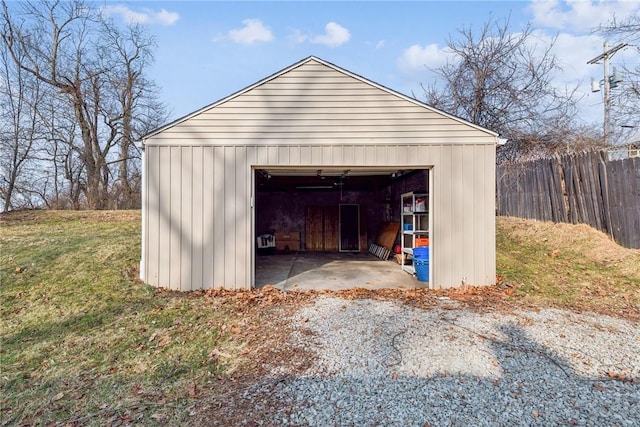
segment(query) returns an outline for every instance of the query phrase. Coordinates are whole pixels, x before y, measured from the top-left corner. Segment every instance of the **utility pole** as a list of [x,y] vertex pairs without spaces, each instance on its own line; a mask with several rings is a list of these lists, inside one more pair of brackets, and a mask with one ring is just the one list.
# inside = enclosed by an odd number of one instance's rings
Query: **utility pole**
[[609,50],[608,41],[604,41],[603,46],[603,53],[587,62],[587,64],[595,64],[602,60],[604,65],[603,93],[604,115],[604,122],[603,126],[604,140],[605,145],[609,145],[609,136],[610,132],[609,130],[610,122],[609,124],[610,107],[611,101],[610,96],[611,84],[609,70],[609,62],[611,57],[619,50],[628,45],[626,44],[619,44]]
[[603,45],[604,59],[603,57],[604,69],[604,113],[604,124],[603,128],[604,136],[604,142],[605,146],[609,146],[609,126],[610,122],[609,118],[610,114],[610,106],[611,102],[610,97],[609,65],[608,41],[604,41]]

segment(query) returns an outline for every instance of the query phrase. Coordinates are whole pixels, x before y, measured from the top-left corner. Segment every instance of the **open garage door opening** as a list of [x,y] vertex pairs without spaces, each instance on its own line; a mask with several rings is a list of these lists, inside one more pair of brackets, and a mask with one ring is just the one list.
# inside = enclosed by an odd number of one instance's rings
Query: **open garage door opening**
[[255,246],[254,287],[273,285],[286,290],[297,289],[400,288],[429,287],[428,281],[418,281],[414,272],[401,264],[412,265],[411,247],[415,242],[412,217],[402,213],[409,194],[420,195],[411,199],[422,203],[421,228],[419,237],[429,237],[430,222],[429,211],[430,176],[432,169],[323,167],[305,168],[281,168],[259,167],[254,169],[254,189],[255,199],[254,222]]

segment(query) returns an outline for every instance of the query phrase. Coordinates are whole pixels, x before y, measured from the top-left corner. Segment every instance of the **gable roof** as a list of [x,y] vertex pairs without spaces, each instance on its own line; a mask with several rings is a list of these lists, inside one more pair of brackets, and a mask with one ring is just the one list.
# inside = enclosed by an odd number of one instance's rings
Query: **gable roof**
[[492,131],[445,112],[387,87],[372,81],[329,62],[314,56],[310,56],[306,58],[230,95],[203,107],[193,112],[179,118],[148,133],[141,138],[141,142],[162,132],[216,107],[234,99],[285,74],[310,62],[314,61],[345,75],[349,76],[361,82],[374,87],[392,95],[400,98],[415,105],[448,118],[455,121],[496,137],[499,135]]

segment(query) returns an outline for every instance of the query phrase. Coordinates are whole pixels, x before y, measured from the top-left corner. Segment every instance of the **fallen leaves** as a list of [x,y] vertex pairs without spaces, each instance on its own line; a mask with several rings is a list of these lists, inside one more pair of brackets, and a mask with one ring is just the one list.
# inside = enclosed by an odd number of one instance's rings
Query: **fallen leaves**
[[610,379],[625,382],[634,382],[632,383],[640,382],[640,379],[636,379],[628,375],[624,372],[620,372],[610,371],[606,373]]
[[[308,303],[318,296],[325,295],[351,300],[363,299],[386,300],[400,301],[417,307],[433,307],[439,305],[444,301],[464,303],[471,306],[493,308],[498,304],[515,294],[515,287],[505,282],[503,278],[497,277],[498,285],[494,286],[468,286],[443,290],[436,290],[420,288],[406,289],[393,288],[381,289],[371,289],[360,287],[343,290],[305,290],[295,289],[285,291],[271,285],[267,285],[261,288],[248,290],[230,290],[217,287],[206,290],[199,290],[191,292],[192,297],[203,296],[214,300],[218,303],[231,305],[237,310],[242,310],[249,307],[261,307],[285,304],[292,307],[298,304]],[[244,332],[238,329],[238,324],[228,330],[235,335]]]
[[286,292],[271,285],[267,285],[262,288],[250,290],[230,290],[217,287],[203,291],[195,291],[194,294],[202,293],[205,297],[218,299],[224,302],[230,302],[244,306],[251,305],[266,305],[303,298],[307,292],[301,291],[294,291]]

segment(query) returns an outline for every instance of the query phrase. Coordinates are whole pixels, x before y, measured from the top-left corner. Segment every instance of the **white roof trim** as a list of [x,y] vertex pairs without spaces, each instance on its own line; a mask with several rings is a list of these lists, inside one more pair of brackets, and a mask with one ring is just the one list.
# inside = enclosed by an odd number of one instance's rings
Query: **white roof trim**
[[401,98],[416,105],[481,131],[487,133],[496,137],[496,143],[498,143],[498,134],[492,131],[440,110],[401,93],[386,87],[340,67],[314,56],[310,56],[281,70],[249,86],[215,102],[177,119],[149,133],[141,138],[141,145],[144,145],[145,140],[206,111],[235,98],[300,66],[311,61],[315,61],[358,80],[364,83],[375,87],[390,94]]

